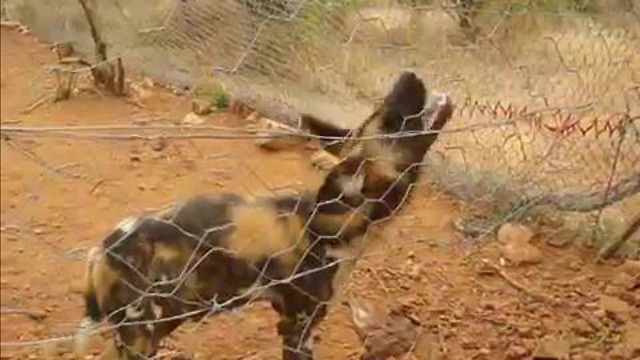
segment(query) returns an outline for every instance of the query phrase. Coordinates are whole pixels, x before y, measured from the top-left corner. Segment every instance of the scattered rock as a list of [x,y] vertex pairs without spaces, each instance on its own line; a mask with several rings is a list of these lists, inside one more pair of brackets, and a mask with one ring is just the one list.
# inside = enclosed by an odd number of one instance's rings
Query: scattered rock
[[558,248],[564,248],[571,244],[572,243],[572,239],[566,236],[562,236],[554,235],[556,236],[551,236],[547,238],[545,242],[550,246]]
[[467,350],[471,350],[478,349],[479,347],[477,343],[476,343],[474,339],[466,338],[462,337],[460,340],[460,344],[463,349]]
[[144,85],[149,88],[153,88],[155,87],[155,83],[153,79],[149,77],[144,77],[142,82],[143,82]]
[[640,324],[630,322],[626,324],[623,339],[625,346],[631,351],[633,356],[640,356]]
[[132,83],[129,85],[129,89],[131,92],[132,97],[137,101],[145,100],[147,99],[151,96],[151,92],[139,84],[137,83]]
[[369,333],[380,328],[386,319],[387,310],[383,305],[372,302],[353,298],[348,299],[348,305],[351,311],[352,318],[357,334],[364,338]]
[[569,359],[570,351],[570,343],[566,339],[560,338],[551,337],[547,337],[542,339],[538,346],[535,350],[533,354],[533,360],[560,360]]
[[620,272],[614,276],[612,280],[612,284],[620,287],[626,290],[630,290],[637,286],[640,282],[640,277],[636,278],[628,273],[626,272]]
[[408,258],[403,267],[403,273],[413,280],[418,280],[421,274],[422,269],[422,265],[418,263],[415,262],[412,258]]
[[191,108],[193,113],[197,115],[201,116],[209,114],[213,111],[214,107],[212,101],[208,99],[198,98],[196,98],[192,100]]
[[503,254],[506,259],[516,266],[530,265],[534,265],[542,262],[543,257],[541,251],[533,245],[526,243],[521,243],[513,242],[507,244],[503,246]]
[[523,338],[533,338],[534,336],[534,332],[532,328],[528,326],[522,326],[518,328],[518,334]]
[[502,226],[498,232],[498,240],[502,246],[503,256],[510,262],[516,266],[537,264],[541,262],[543,257],[541,251],[537,248],[528,242],[533,238],[534,234],[528,227],[521,225],[507,224]]
[[380,304],[351,298],[349,302],[352,314],[352,319],[356,327],[357,332],[364,343],[364,352],[360,359],[364,360],[383,360],[404,355],[412,349],[420,337],[420,326],[413,321],[400,311],[388,311]]
[[189,112],[182,120],[182,124],[193,125],[200,125],[204,123],[205,119],[202,117],[192,112]]
[[624,320],[628,318],[630,314],[631,309],[628,303],[618,298],[611,296],[605,295],[600,296],[600,305],[603,310],[607,313],[612,314],[619,318],[619,319]]
[[572,270],[577,272],[583,269],[583,265],[580,261],[576,260],[577,261],[573,261],[567,266]]
[[255,140],[255,143],[259,146],[271,150],[283,150],[292,148],[303,143],[306,140],[301,136],[296,136],[299,132],[294,128],[263,117],[257,122],[257,135],[260,137]]
[[624,344],[622,343],[618,343],[611,349],[607,355],[607,360],[628,360],[633,359],[632,355],[632,351]]
[[167,142],[165,138],[161,137],[156,137],[152,139],[151,139],[149,143],[150,146],[152,150],[158,152],[162,151],[166,148],[167,144]]
[[499,242],[503,244],[514,243],[527,243],[534,237],[534,233],[527,227],[523,225],[517,224],[507,223],[502,225],[498,232],[497,236]]
[[586,349],[581,355],[580,359],[585,360],[600,360],[604,358],[604,356],[601,352],[594,350],[590,349]]
[[577,320],[573,322],[572,329],[574,333],[581,336],[588,337],[593,334],[594,330],[589,324],[586,320],[581,319],[577,319]]
[[525,358],[529,354],[529,350],[523,346],[519,345],[511,345],[508,349],[506,353],[506,358],[514,360],[519,359]]
[[634,277],[640,277],[640,260],[627,260],[621,265],[620,265],[618,269]]
[[487,348],[480,348],[477,352],[475,357],[473,358],[478,358],[478,357],[482,358],[486,358],[487,357],[491,354],[491,350]]
[[254,111],[249,114],[249,115],[245,117],[245,121],[250,124],[257,124],[261,117],[260,113],[256,111]]

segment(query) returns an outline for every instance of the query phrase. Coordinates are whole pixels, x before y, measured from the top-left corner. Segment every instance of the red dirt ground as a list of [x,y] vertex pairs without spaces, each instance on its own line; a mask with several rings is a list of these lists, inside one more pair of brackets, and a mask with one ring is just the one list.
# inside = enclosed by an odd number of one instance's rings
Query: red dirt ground
[[[322,175],[309,164],[310,151],[266,153],[247,140],[179,140],[157,151],[148,141],[30,139],[2,139],[1,156],[1,289],[3,313],[1,317],[2,359],[71,358],[62,347],[54,352],[51,346],[14,346],[21,342],[69,335],[82,317],[81,283],[85,250],[96,244],[121,218],[145,209],[154,208],[197,192],[236,191],[265,193],[267,184],[274,187],[300,183],[313,188]],[[401,215],[386,225],[377,238],[384,240],[358,264],[345,290],[350,294],[391,304],[403,303],[424,326],[426,342],[406,359],[527,359],[542,343],[574,359],[630,359],[640,351],[640,290],[633,291],[628,277],[617,264],[596,264],[593,252],[576,246],[552,247],[540,236],[534,244],[543,252],[542,262],[536,265],[501,268],[506,277],[482,272],[481,259],[500,264],[501,249],[495,240],[465,258],[467,247],[453,225],[465,206],[427,186],[421,186]],[[188,100],[155,86],[141,109],[127,101],[84,92],[63,103],[42,105],[27,115],[20,113],[34,101],[33,95],[47,88],[41,68],[56,61],[50,49],[32,37],[2,28],[1,113],[3,123],[23,126],[111,124],[130,124],[136,119],[162,116],[179,119],[190,110]],[[196,359],[279,359],[281,353],[274,326],[276,318],[268,306],[254,303],[248,307],[179,329],[168,346]],[[358,359],[362,346],[351,323],[349,308],[338,300],[316,335],[315,347],[318,359]],[[209,125],[242,126],[241,119],[228,113],[208,117]],[[7,312],[11,307],[44,312],[44,319],[35,320],[23,315]],[[530,294],[540,294],[556,300],[543,300]],[[638,265],[627,260],[627,269]]]

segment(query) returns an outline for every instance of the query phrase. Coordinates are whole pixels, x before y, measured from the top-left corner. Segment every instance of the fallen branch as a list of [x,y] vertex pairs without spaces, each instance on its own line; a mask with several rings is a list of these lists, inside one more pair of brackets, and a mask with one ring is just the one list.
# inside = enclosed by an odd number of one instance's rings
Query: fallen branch
[[633,234],[640,230],[640,213],[635,220],[627,229],[621,237],[610,243],[599,251],[598,257],[603,260],[609,259],[612,256],[622,247]]
[[51,96],[47,95],[48,96],[43,96],[37,100],[25,109],[20,112],[23,114],[28,114],[35,110],[37,108],[51,100],[52,98]]
[[47,316],[46,312],[38,310],[31,310],[19,308],[0,308],[0,313],[5,314],[11,314],[24,315],[29,317],[34,320],[39,321],[43,320]]
[[502,278],[511,286],[517,290],[521,291],[532,297],[542,301],[552,303],[557,303],[556,299],[546,295],[538,293],[532,290],[523,284],[514,279],[510,276],[502,269],[486,260],[483,260],[483,264],[497,274]]

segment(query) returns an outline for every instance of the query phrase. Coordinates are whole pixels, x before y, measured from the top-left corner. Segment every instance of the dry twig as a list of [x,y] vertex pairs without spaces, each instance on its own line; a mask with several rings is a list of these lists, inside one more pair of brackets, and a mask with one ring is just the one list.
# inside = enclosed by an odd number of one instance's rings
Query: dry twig
[[24,315],[34,320],[39,321],[43,320],[47,316],[46,312],[39,310],[31,310],[20,308],[0,308],[0,313],[5,314],[11,314]]
[[554,298],[537,292],[531,289],[513,278],[509,275],[502,269],[496,265],[486,260],[483,260],[483,264],[497,274],[507,282],[511,286],[517,290],[521,291],[532,297],[545,302],[554,303],[557,301]]

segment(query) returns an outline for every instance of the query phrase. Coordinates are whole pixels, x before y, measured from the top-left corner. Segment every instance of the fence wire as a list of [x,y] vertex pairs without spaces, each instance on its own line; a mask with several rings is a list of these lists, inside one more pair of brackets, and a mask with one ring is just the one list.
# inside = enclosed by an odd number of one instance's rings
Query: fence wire
[[[640,9],[636,3],[622,1],[611,9],[601,6],[579,8],[553,7],[509,1],[433,1],[229,0],[127,1],[112,0],[97,2],[98,26],[105,37],[110,56],[121,56],[126,65],[150,76],[193,89],[215,78],[234,97],[246,97],[279,120],[294,123],[299,113],[310,113],[351,128],[366,118],[400,70],[409,67],[425,79],[430,90],[446,91],[455,102],[455,114],[426,158],[423,171],[427,180],[481,211],[456,225],[466,236],[482,238],[496,230],[504,222],[533,216],[539,221],[556,227],[558,221],[595,241],[610,240],[620,235],[640,214]],[[179,159],[185,151],[201,152],[193,143],[212,138],[223,147],[238,139],[256,139],[257,134],[225,127],[182,127],[178,134],[174,127],[75,127],[37,128],[2,126],[9,148],[46,167],[47,171],[71,178],[91,191],[122,180],[86,158],[78,157],[78,163],[52,165],[31,150],[28,139],[35,137],[57,145],[73,143],[97,151],[109,151],[115,141],[166,138],[182,142],[172,150]],[[3,2],[3,16],[27,25],[33,32],[52,42],[72,42],[82,53],[91,54],[94,48],[84,15],[77,1],[7,0]],[[245,181],[228,185],[237,192],[252,192],[256,181],[263,178],[250,164],[251,150],[240,149],[221,154],[207,154],[198,168],[213,172],[243,173]],[[25,339],[3,343],[3,348],[56,343],[69,337]],[[215,299],[198,300],[194,312],[216,312],[226,306]],[[3,223],[18,224],[30,221],[28,204],[17,217],[3,213]],[[141,211],[123,197],[114,193],[108,202],[136,213]],[[76,252],[57,248],[54,241],[47,241],[53,252],[68,260],[77,257]],[[34,102],[50,90],[32,86]],[[34,75],[34,83],[52,82],[50,74]],[[293,183],[315,183],[318,179],[302,175]],[[252,354],[257,358],[279,357],[279,352],[268,353]],[[637,257],[639,244],[636,239],[627,246]],[[158,186],[164,179],[155,178],[156,184],[138,184],[139,188]],[[257,286],[241,295],[250,297],[263,288]],[[41,242],[37,227],[29,237]],[[116,220],[123,215],[112,210],[108,216]],[[268,192],[279,186],[263,183]],[[284,165],[300,159],[280,159]],[[91,222],[75,220],[80,227]],[[60,324],[65,330],[75,324]],[[291,277],[274,281],[292,282]]]

